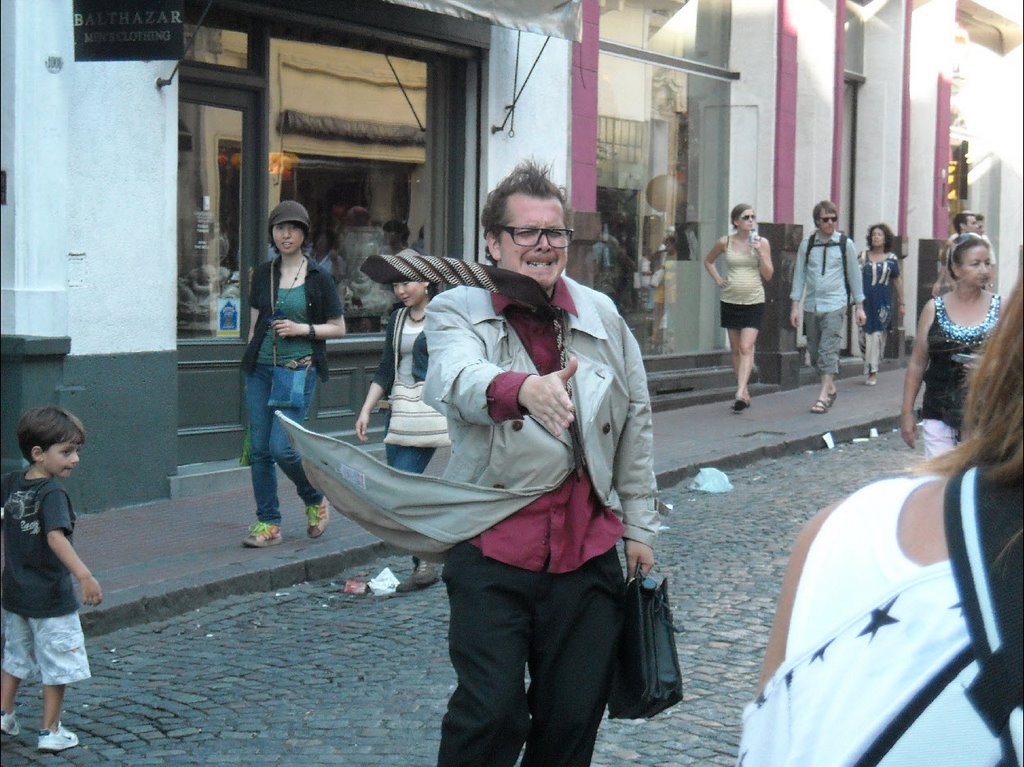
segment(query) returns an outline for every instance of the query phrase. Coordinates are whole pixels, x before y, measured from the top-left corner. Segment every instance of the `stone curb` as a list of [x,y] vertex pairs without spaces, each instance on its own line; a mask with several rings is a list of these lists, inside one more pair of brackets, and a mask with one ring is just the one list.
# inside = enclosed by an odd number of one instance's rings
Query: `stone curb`
[[[178,616],[222,598],[290,587],[303,582],[329,578],[348,568],[365,564],[375,559],[402,553],[400,549],[379,541],[350,549],[260,569],[209,583],[175,589],[155,596],[146,596],[108,608],[99,607],[80,613],[83,628],[87,636],[101,636],[123,628]],[[826,449],[820,433],[760,447],[750,450],[709,457],[700,462],[661,472],[657,476],[659,487],[669,487],[696,474],[702,466],[713,466],[720,469],[737,469],[764,458],[775,458],[811,450]],[[898,427],[899,417],[884,417],[873,421],[830,430],[837,445],[849,441],[875,428],[882,432]]]
[[98,607],[80,613],[83,630],[88,637],[99,636],[124,628],[178,616],[222,598],[285,588],[307,581],[321,580],[332,577],[346,569],[401,552],[388,544],[379,541],[373,543],[341,551],[260,569],[212,582],[171,590],[160,595],[143,597],[108,608]]
[[[659,487],[669,487],[697,474],[702,467],[714,467],[720,469],[732,469],[741,468],[761,459],[768,458],[776,458],[812,450],[827,449],[822,438],[824,432],[755,448],[750,450],[709,457],[700,463],[689,464],[659,473],[657,477]],[[899,427],[899,416],[888,416],[864,423],[827,430],[832,433],[835,444],[852,441],[856,437],[862,437],[873,428],[883,433]]]

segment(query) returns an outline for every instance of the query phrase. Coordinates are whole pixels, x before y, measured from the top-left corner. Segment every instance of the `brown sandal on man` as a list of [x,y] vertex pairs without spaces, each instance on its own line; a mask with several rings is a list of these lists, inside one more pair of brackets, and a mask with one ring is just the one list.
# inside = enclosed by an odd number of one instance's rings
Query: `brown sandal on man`
[[823,414],[827,412],[829,408],[829,403],[823,400],[819,399],[811,406],[810,411],[812,413],[819,414]]

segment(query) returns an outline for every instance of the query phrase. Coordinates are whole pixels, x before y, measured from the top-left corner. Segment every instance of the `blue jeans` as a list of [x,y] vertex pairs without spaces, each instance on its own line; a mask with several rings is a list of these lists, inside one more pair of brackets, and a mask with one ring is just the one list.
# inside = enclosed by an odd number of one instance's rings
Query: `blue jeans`
[[251,475],[258,520],[269,524],[280,525],[281,517],[277,493],[277,479],[275,462],[295,485],[298,494],[306,506],[320,503],[323,497],[310,483],[302,468],[300,456],[292,447],[282,426],[273,413],[278,410],[294,421],[301,423],[305,420],[316,385],[316,368],[310,368],[306,376],[304,401],[301,408],[270,407],[267,403],[270,396],[273,367],[259,364],[253,373],[246,376],[246,395],[251,445]]
[[[422,475],[435,452],[435,448],[385,444],[386,461],[389,466],[401,470]],[[391,414],[389,409],[385,415],[385,434],[387,433]],[[419,563],[419,558],[414,556],[413,561],[414,569]]]
[[[385,444],[386,461],[389,466],[401,470],[422,475],[434,454],[435,448],[420,447]],[[385,417],[385,434],[390,422],[390,410]]]

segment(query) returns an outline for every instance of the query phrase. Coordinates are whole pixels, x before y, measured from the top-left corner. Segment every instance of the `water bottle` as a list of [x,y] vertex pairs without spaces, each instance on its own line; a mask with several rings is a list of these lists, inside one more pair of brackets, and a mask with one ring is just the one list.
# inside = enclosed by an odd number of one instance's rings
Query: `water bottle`
[[748,239],[748,242],[752,250],[756,251],[757,247],[759,243],[760,239],[756,225],[751,228]]

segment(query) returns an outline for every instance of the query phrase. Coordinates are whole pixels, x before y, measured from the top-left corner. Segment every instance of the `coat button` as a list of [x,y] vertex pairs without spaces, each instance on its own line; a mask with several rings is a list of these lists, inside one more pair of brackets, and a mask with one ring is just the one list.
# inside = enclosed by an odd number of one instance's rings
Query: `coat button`
[[602,433],[606,434],[610,433],[611,429],[610,423],[605,423],[602,428]]
[[522,430],[524,426],[524,422],[521,420],[514,420],[511,425],[513,430],[517,432]]
[[505,485],[502,483],[496,483],[492,486],[496,489],[505,489]]

